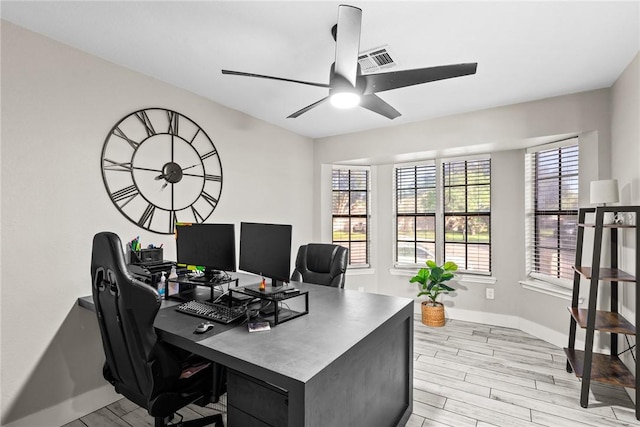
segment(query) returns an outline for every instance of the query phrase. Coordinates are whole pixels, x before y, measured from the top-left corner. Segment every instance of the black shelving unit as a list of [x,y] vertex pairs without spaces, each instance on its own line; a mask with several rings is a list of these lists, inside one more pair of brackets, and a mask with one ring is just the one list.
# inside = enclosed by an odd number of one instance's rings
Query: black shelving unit
[[[618,352],[618,335],[636,336],[636,327],[640,322],[640,293],[636,288],[635,307],[635,318],[633,323],[623,317],[618,311],[618,286],[621,282],[631,286],[636,285],[640,270],[640,253],[637,246],[640,241],[640,228],[638,224],[640,206],[616,206],[616,207],[579,208],[576,253],[571,307],[568,307],[571,317],[568,347],[564,349],[567,356],[567,372],[573,372],[582,379],[580,401],[582,407],[587,408],[591,381],[596,381],[636,389],[636,418],[640,420],[640,400],[638,394],[640,387],[640,376],[637,359],[634,354],[636,377],[632,374],[619,357],[622,353]],[[626,273],[618,268],[618,233],[619,229],[635,229],[635,274]],[[587,228],[594,229],[593,253],[591,266],[583,265],[582,255],[584,244],[584,235]],[[593,352],[594,331],[610,334],[610,354]],[[600,286],[610,285],[610,310],[597,310],[598,292]],[[602,248],[604,230],[610,230],[610,267],[601,267]],[[633,226],[626,223],[604,224],[605,214],[614,215],[618,214],[633,215]],[[581,278],[589,279],[589,294],[586,309],[578,307]],[[576,331],[578,326],[586,330],[584,350],[575,349]],[[635,353],[634,345],[626,350]],[[587,215],[593,219],[593,223],[587,222]]]

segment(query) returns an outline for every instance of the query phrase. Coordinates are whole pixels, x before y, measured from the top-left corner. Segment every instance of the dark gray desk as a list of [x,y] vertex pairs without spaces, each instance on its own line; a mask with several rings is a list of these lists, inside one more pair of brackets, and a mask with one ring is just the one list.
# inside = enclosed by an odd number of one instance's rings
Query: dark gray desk
[[[288,401],[286,425],[292,427],[305,426],[309,427],[384,426],[404,425],[412,412],[413,344],[413,301],[409,299],[296,283],[299,288],[309,290],[310,314],[279,325],[266,332],[249,333],[245,325],[235,327],[231,326],[217,325],[212,332],[202,335],[193,334],[193,329],[202,320],[177,312],[170,307],[176,304],[166,300],[154,323],[159,335],[163,340],[226,366],[251,378],[271,384],[284,393]],[[79,300],[80,305],[90,309],[94,306],[90,296]],[[230,410],[228,418],[230,427],[234,427],[234,416]],[[260,400],[260,395],[251,398]],[[230,400],[233,391],[229,390]]]

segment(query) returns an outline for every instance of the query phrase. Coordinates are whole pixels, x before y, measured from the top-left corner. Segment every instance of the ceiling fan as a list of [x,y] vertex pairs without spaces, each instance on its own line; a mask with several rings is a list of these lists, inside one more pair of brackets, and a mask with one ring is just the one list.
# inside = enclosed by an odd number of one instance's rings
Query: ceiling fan
[[291,114],[286,118],[296,118],[328,100],[337,108],[350,108],[358,105],[388,118],[393,119],[401,115],[397,110],[376,95],[376,93],[429,82],[469,75],[476,73],[477,63],[466,63],[362,75],[358,62],[361,26],[362,10],[352,6],[340,5],[338,12],[338,21],[331,31],[336,43],[335,61],[331,66],[329,84],[304,81],[258,74],[227,70],[223,69],[222,74],[262,78],[284,81],[320,87],[329,88],[329,95]]

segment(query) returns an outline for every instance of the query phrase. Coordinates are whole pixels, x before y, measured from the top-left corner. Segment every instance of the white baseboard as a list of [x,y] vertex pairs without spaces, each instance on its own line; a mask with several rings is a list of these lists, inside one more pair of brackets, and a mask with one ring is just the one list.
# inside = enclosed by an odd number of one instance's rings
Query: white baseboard
[[64,401],[35,413],[14,421],[7,424],[2,424],[2,427],[42,427],[61,426],[95,411],[116,401],[123,397],[115,392],[113,386],[106,384],[105,386],[98,388]]
[[[520,318],[520,325],[519,329],[529,334],[562,348],[567,347],[568,343],[568,329],[566,333],[559,332],[526,319]],[[579,340],[576,340],[576,348],[584,348],[584,343]],[[567,327],[569,322],[567,320]]]
[[[518,329],[545,341],[562,348],[567,346],[568,340],[568,333],[559,332],[529,320],[516,316],[468,310],[447,307],[445,313],[446,317],[451,319]],[[420,301],[416,301],[414,308],[415,313],[421,314]],[[584,347],[584,343],[576,339],[576,348],[580,348]]]

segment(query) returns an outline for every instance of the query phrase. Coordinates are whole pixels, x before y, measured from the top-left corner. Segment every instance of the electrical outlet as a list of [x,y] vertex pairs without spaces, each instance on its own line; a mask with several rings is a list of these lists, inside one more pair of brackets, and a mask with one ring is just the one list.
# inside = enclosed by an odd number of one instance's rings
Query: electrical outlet
[[494,293],[494,288],[486,288],[486,298],[492,300],[493,300],[495,296]]

